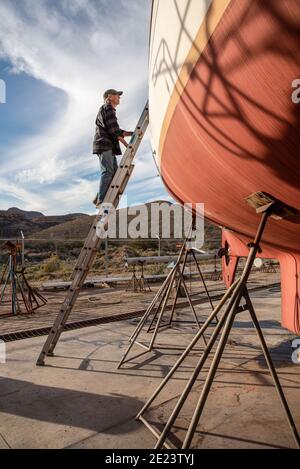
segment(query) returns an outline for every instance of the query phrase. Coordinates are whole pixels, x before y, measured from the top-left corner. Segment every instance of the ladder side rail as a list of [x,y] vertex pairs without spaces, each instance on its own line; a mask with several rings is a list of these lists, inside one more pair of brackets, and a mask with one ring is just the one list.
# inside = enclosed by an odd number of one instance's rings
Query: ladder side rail
[[[45,343],[43,348],[38,359],[37,364],[43,364],[45,357],[48,353],[52,354],[66,323],[75,304],[85,279],[86,279],[88,273],[88,269],[83,269],[78,272],[73,281],[67,293],[67,295],[61,307],[57,317]],[[90,259],[92,262],[93,258]]]

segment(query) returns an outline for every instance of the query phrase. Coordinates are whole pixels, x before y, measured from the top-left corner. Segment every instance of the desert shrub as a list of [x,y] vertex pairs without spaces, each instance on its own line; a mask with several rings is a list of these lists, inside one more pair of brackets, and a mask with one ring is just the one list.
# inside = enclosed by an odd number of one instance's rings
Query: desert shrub
[[154,264],[152,265],[148,265],[146,269],[147,274],[152,275],[161,275],[167,272],[168,271],[165,264]]
[[58,257],[59,256],[53,255],[44,263],[43,268],[44,272],[48,274],[49,273],[53,273],[59,270],[60,268],[60,261]]
[[83,247],[84,241],[80,240],[68,240],[64,242],[63,246],[64,246],[68,249],[81,249]]

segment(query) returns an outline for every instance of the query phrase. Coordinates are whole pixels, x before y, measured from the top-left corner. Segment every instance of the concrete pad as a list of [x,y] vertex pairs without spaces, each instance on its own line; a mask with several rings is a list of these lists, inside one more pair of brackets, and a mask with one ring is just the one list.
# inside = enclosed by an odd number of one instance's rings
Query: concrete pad
[[[46,337],[7,343],[7,364],[0,364],[0,448],[153,448],[155,439],[147,428],[134,418],[182,352],[177,349],[162,348],[176,344],[177,348],[187,345],[196,332],[197,328],[179,326],[160,332],[157,343],[163,347],[134,359],[118,370],[117,365],[126,349],[136,321],[126,321],[64,333],[57,347],[55,357],[47,358],[45,367],[36,367],[35,362]],[[293,447],[294,443],[285,420],[276,392],[271,383],[259,346],[255,331],[246,312],[237,319],[206,407],[193,441],[193,447],[202,448],[222,447],[227,448],[252,448]],[[300,386],[300,367],[291,362],[291,342],[294,336],[280,327],[280,299],[276,292],[271,293],[255,292],[253,300],[289,403],[299,430],[300,424],[299,390]],[[146,416],[156,428],[161,430],[201,355],[199,351],[189,356],[153,404]],[[204,367],[204,375],[197,382],[172,431],[170,441],[179,447],[194,410],[209,363]],[[199,312],[205,317],[209,310],[199,304]],[[135,353],[140,353],[141,349],[135,347]]]

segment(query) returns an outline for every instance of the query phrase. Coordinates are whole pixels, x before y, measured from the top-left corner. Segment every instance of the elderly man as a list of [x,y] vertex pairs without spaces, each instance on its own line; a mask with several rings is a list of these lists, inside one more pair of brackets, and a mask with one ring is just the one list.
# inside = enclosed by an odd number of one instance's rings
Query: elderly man
[[122,142],[127,147],[127,143],[124,138],[124,137],[133,135],[133,132],[125,131],[119,127],[116,115],[116,108],[120,102],[120,96],[124,93],[121,91],[117,91],[113,89],[110,89],[104,92],[104,104],[101,106],[96,119],[96,131],[93,144],[93,153],[98,155],[100,161],[101,175],[99,190],[93,202],[98,207],[103,201],[110,184],[118,167],[116,156],[122,154],[119,142]]

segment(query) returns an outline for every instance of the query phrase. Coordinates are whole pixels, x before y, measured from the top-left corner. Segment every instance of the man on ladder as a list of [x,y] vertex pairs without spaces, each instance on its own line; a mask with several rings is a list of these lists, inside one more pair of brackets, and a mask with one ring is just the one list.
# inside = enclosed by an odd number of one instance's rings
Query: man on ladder
[[[99,212],[95,217],[80,254],[71,277],[72,282],[52,328],[40,354],[37,361],[37,365],[44,365],[45,357],[53,355],[57,343],[75,304],[82,286],[91,267],[102,242],[102,235],[109,216],[109,210],[105,207],[101,206]],[[131,176],[134,166],[133,161],[148,126],[149,118],[148,101],[145,105],[134,131],[131,139],[123,155],[119,166],[115,166],[116,171],[110,183],[105,188],[106,192],[102,199],[103,205],[108,205],[116,208]],[[118,138],[132,134],[130,133],[121,131]],[[104,192],[101,184],[101,193]],[[115,156],[112,151],[111,157]],[[99,224],[101,228],[98,230]]]
[[104,103],[100,108],[96,120],[96,130],[93,145],[93,153],[98,155],[100,163],[101,175],[99,189],[93,202],[98,208],[104,200],[105,195],[116,172],[118,167],[116,156],[122,154],[119,142],[123,143],[126,148],[128,144],[123,137],[132,136],[134,132],[125,131],[120,129],[116,115],[116,108],[120,102],[120,96],[124,93],[121,91],[117,91],[114,89],[109,89],[103,94]]

